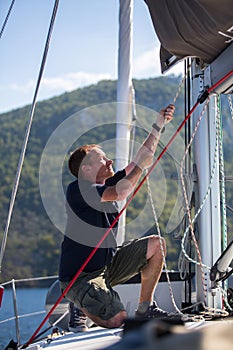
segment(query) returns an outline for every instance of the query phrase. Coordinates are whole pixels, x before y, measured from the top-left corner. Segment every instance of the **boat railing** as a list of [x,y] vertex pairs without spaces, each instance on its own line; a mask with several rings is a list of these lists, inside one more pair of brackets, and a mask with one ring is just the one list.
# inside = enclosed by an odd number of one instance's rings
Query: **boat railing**
[[15,320],[16,339],[17,339],[18,344],[20,344],[20,334],[19,319],[22,318],[31,317],[37,315],[43,314],[47,311],[44,310],[31,313],[27,314],[19,315],[18,308],[17,297],[16,288],[16,284],[32,282],[46,280],[58,279],[58,276],[47,276],[45,277],[37,277],[22,279],[13,279],[9,281],[2,283],[1,282],[1,286],[6,287],[10,286],[10,287],[12,291],[13,304],[14,316],[0,321],[0,324]]

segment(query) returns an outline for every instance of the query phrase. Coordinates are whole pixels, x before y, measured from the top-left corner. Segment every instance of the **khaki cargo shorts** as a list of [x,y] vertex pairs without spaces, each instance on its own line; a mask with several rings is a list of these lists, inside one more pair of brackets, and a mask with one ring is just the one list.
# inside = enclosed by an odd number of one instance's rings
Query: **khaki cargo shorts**
[[[123,246],[118,249],[109,266],[107,266],[100,270],[89,273],[82,272],[66,295],[67,299],[73,302],[80,308],[86,308],[90,314],[97,316],[104,320],[108,320],[113,317],[119,312],[125,310],[118,294],[112,287],[125,282],[140,272],[141,270],[147,263],[146,255],[147,251],[148,237],[141,237],[143,238],[136,239],[124,244]],[[64,290],[69,284],[69,282],[60,282],[61,290]]]

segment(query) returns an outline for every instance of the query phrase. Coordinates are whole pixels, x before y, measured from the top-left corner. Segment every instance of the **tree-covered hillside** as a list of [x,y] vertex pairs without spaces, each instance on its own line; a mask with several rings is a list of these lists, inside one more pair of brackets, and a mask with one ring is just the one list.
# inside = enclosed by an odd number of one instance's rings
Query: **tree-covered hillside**
[[[13,278],[22,278],[34,276],[43,276],[57,274],[61,241],[63,236],[44,208],[41,197],[39,181],[41,174],[40,161],[45,153],[47,141],[51,140],[51,135],[55,135],[55,141],[51,147],[54,147],[47,159],[48,169],[42,169],[50,178],[51,184],[48,188],[46,198],[52,200],[51,204],[55,217],[59,208],[59,203],[53,195],[57,185],[56,181],[50,172],[59,160],[59,155],[66,147],[67,139],[69,144],[67,155],[62,164],[62,184],[65,190],[67,183],[73,179],[68,173],[66,162],[69,151],[73,150],[75,146],[87,143],[99,143],[107,146],[105,150],[114,160],[115,152],[115,141],[116,81],[103,81],[95,85],[87,87],[38,103],[35,114],[12,219],[2,268],[1,281]],[[175,240],[172,232],[179,222],[181,202],[177,179],[178,165],[184,150],[184,130],[174,144],[171,151],[162,160],[151,176],[150,185],[161,228],[161,232],[167,239],[169,267],[176,268],[180,239]],[[0,143],[1,160],[0,165],[1,186],[0,191],[0,215],[2,224],[1,237],[5,225],[11,193],[29,114],[30,106],[1,114]],[[176,77],[171,76],[151,79],[134,81],[137,109],[135,140],[135,148],[146,136],[155,117],[154,113],[172,101],[176,93],[180,79]],[[127,212],[127,236],[131,238],[154,229],[154,221],[150,205],[148,201],[148,190],[146,183],[131,203]],[[184,116],[182,96],[179,97],[176,103],[176,111],[174,121],[161,140],[160,148],[164,145]],[[232,143],[232,138],[228,136],[228,143]],[[229,151],[227,155],[229,161]]]

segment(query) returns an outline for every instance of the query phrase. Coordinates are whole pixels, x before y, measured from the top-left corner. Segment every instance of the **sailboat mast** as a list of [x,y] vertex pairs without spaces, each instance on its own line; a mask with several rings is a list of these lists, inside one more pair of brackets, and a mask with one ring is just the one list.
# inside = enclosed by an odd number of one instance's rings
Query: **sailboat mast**
[[[129,156],[130,128],[130,123],[132,119],[132,64],[131,66],[132,58],[132,48],[133,26],[133,0],[119,0],[120,7],[119,10],[119,37],[118,60],[118,73],[117,96],[116,125],[116,170],[122,169],[127,165]],[[122,243],[124,241],[125,231],[125,212],[119,221],[118,236],[118,243]]]
[[[197,211],[201,207],[210,185],[210,190],[202,209],[197,219],[197,227],[196,232],[198,239],[198,243],[203,264],[212,267],[212,266],[221,253],[221,226],[220,203],[219,170],[219,154],[218,141],[216,136],[217,124],[217,101],[215,95],[211,95],[210,100],[196,135],[194,143],[194,162],[196,166],[197,174],[197,181],[195,193],[195,207]],[[211,285],[209,271],[206,267],[196,266],[196,281],[197,301],[203,301],[207,306],[221,308],[221,297],[219,291],[215,291],[211,290]],[[204,91],[204,72],[195,59],[192,66],[192,93],[193,103],[195,103],[200,94]],[[198,119],[203,110],[204,104],[199,105],[193,116],[193,125],[195,126]],[[204,293],[203,285],[207,286]],[[214,174],[212,173],[214,168]]]

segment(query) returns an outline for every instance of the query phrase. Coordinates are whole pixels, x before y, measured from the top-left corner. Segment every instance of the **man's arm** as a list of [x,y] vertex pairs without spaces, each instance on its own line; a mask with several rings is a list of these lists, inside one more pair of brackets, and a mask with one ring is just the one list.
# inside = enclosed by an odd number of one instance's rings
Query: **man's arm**
[[145,140],[132,161],[126,166],[125,170],[127,176],[129,174],[137,163],[141,153],[143,147],[147,147],[149,149],[154,153],[156,152],[157,146],[158,145],[161,133],[165,124],[167,124],[173,119],[173,115],[175,110],[175,108],[173,104],[169,104],[166,108],[161,110],[154,125],[156,127],[153,127],[150,133]]
[[[127,198],[134,189],[135,188],[137,183],[141,176],[143,169],[148,167],[152,164],[153,158],[153,153],[148,150],[147,150],[145,154],[144,155],[144,160],[139,162],[138,164],[134,164],[132,170],[122,179],[114,186],[107,187],[104,191],[101,198],[101,201],[121,201]],[[148,165],[145,164],[147,163]]]
[[137,153],[132,162],[127,165],[125,169],[127,175],[114,186],[107,187],[103,193],[101,199],[103,201],[121,201],[127,198],[134,189],[141,176],[143,169],[147,169],[152,165],[153,161],[153,157],[158,145],[159,139],[161,132],[162,131],[158,131],[163,128],[164,124],[169,123],[172,119],[175,108],[173,105],[169,105],[166,109],[161,110],[158,117],[154,127],[137,152]]

